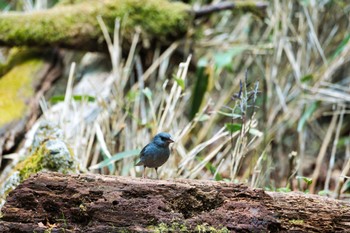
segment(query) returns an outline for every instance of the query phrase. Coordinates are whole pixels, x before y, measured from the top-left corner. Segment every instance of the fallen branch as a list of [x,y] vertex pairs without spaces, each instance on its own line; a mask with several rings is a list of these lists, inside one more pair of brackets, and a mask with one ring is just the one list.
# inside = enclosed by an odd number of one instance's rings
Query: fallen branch
[[108,32],[113,32],[115,19],[126,20],[123,24],[123,36],[127,41],[131,41],[136,27],[141,27],[143,37],[148,39],[155,38],[161,42],[166,42],[169,38],[184,35],[188,26],[187,22],[191,16],[186,12],[190,9],[188,5],[174,2],[173,3],[163,0],[148,0],[144,1],[132,0],[101,0],[97,1],[84,1],[71,5],[61,5],[49,9],[24,13],[16,12],[0,13],[0,45],[9,46],[18,46],[22,45],[46,47],[49,46],[53,47],[56,46],[81,50],[102,51],[106,49],[106,44],[96,17],[101,16],[108,28]]
[[53,232],[116,232],[152,232],[156,231],[165,232],[171,231],[178,232],[185,232],[219,230],[223,232],[284,232],[288,231],[301,232],[346,232],[350,225],[350,203],[340,201],[315,195],[308,195],[300,193],[267,193],[262,190],[252,189],[245,186],[224,182],[189,180],[154,180],[134,178],[96,175],[64,175],[56,173],[41,173],[34,176],[25,181],[9,194],[7,201],[2,210],[2,217],[0,223],[0,232],[43,232],[49,229]]
[[[261,5],[262,3],[249,2],[231,3],[223,3],[217,7],[213,6],[205,7],[196,11],[191,11],[191,6],[180,2],[161,0],[101,0],[97,1],[78,1],[78,3],[70,5],[60,5],[49,9],[24,13],[16,12],[0,13],[0,46],[17,46],[60,47],[80,50],[97,51],[106,51],[106,44],[104,41],[102,32],[97,20],[98,15],[102,17],[110,33],[114,31],[115,21],[117,18],[123,21],[122,31],[122,35],[127,45],[131,43],[136,27],[141,29],[142,38],[148,40],[156,40],[161,44],[168,45],[176,39],[181,38],[187,33],[188,28],[192,27],[194,17],[202,17],[210,13],[220,10],[237,8],[261,14],[264,9],[267,5]],[[219,7],[223,4],[226,7]]]
[[262,17],[265,15],[265,11],[268,6],[268,3],[266,2],[243,1],[231,2],[227,1],[223,2],[220,2],[216,4],[205,6],[199,9],[194,11],[195,18],[199,18],[210,15],[210,14],[226,10],[237,10],[248,11],[252,12],[256,14],[260,17]]

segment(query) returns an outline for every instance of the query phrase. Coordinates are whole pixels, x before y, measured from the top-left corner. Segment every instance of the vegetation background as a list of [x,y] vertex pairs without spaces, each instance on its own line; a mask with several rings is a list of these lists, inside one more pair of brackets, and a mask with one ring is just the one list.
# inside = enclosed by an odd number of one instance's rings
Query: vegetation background
[[[159,169],[160,179],[181,178],[223,180],[229,182],[242,182],[254,187],[282,191],[297,190],[346,198],[350,185],[347,179],[350,167],[349,109],[350,91],[350,2],[335,0],[301,0],[297,1],[269,0],[265,15],[238,10],[222,11],[194,21],[193,26],[184,37],[174,41],[169,41],[167,46],[156,41],[151,43],[141,36],[139,30],[135,28],[131,45],[126,50],[122,42],[124,33],[123,26],[127,18],[117,19],[115,33],[104,33],[109,53],[86,52],[75,50],[62,50],[63,75],[41,102],[42,115],[39,121],[49,120],[63,130],[64,138],[70,148],[81,171],[127,176],[140,176],[141,168],[134,166],[139,151],[157,132],[166,131],[173,135],[175,142],[171,148],[172,154],[168,162]],[[36,0],[31,1],[3,0],[0,4],[1,11],[33,11],[54,6],[58,2],[53,0]],[[22,143],[15,150],[1,158],[2,170],[8,172],[29,155],[29,149],[22,150]],[[221,1],[192,0],[188,2],[194,10],[208,4],[217,4]],[[0,50],[0,62],[5,64],[14,48],[4,47]],[[108,31],[102,19],[96,18],[103,31]],[[149,176],[156,175],[149,168]]]

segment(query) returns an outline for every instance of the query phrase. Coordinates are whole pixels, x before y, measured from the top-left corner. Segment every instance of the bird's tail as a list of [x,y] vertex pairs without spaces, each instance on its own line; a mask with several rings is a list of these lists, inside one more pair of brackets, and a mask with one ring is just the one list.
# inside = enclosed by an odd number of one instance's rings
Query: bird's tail
[[144,165],[142,161],[140,159],[135,165],[135,166],[139,166]]

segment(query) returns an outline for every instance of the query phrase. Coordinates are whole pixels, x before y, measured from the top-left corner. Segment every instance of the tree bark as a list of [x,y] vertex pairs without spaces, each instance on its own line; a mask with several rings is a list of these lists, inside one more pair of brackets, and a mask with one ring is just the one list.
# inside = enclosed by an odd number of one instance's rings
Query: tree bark
[[350,224],[350,204],[345,202],[315,195],[308,195],[300,193],[267,193],[259,189],[252,189],[242,185],[223,182],[177,179],[173,180],[156,180],[122,177],[95,175],[64,175],[57,173],[39,173],[26,180],[13,191],[9,195],[6,203],[2,210],[2,217],[0,223],[0,232],[43,232],[47,230],[54,232],[186,232],[345,232],[349,230]]

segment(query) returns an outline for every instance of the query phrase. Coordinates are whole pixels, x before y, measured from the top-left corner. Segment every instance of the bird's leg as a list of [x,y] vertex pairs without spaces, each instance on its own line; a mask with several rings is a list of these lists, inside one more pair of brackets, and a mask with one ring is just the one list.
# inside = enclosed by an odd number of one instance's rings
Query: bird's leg
[[146,178],[146,166],[144,166],[143,173],[142,177],[145,178]]
[[158,179],[158,172],[157,171],[158,167],[155,168],[156,172],[156,179]]

